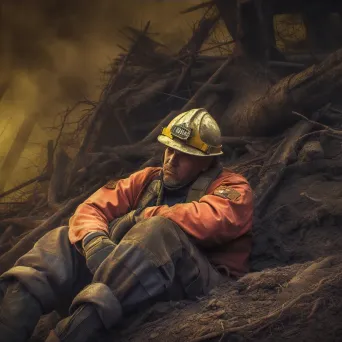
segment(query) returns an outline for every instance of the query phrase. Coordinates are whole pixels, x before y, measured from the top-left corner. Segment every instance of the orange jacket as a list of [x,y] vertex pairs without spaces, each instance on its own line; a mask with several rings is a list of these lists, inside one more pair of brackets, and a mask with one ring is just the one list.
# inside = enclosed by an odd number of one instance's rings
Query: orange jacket
[[[155,216],[162,216],[168,218],[176,223],[187,233],[195,238],[207,251],[208,258],[213,264],[226,266],[230,271],[232,275],[240,276],[248,271],[248,260],[251,249],[251,238],[250,233],[252,225],[253,206],[252,191],[246,179],[242,176],[224,169],[217,179],[213,181],[207,190],[207,194],[198,201],[177,204],[171,207],[165,205],[149,207],[143,211],[144,218]],[[145,188],[151,181],[159,176],[161,168],[149,167],[133,174],[129,177],[118,181],[114,190],[103,187],[98,190],[79,206],[69,222],[69,239],[73,244],[83,239],[85,235],[91,231],[108,231],[108,223],[113,220],[135,209]],[[234,200],[219,196],[218,188],[228,187],[241,195]]]

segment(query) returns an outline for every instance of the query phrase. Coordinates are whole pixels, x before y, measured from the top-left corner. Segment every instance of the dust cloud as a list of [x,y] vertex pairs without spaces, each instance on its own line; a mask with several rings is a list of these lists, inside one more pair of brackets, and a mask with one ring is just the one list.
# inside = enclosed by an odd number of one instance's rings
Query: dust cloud
[[159,34],[154,37],[172,49],[176,49],[188,39],[194,22],[199,19],[200,11],[181,16],[179,12],[187,7],[200,3],[200,1],[180,1],[136,0],[114,1],[107,0],[93,1],[69,0],[34,0],[30,1],[20,0],[0,0],[0,156],[0,177],[5,177],[1,172],[1,165],[25,117],[30,116],[38,118],[27,145],[10,177],[7,175],[6,189],[37,175],[45,164],[46,147],[48,139],[55,139],[58,132],[46,129],[54,124],[56,115],[79,100],[85,98],[96,100],[103,84],[100,71],[105,69],[120,50],[116,44],[124,45],[128,43],[117,31],[125,26],[144,27],[147,21],[151,20],[151,30]]

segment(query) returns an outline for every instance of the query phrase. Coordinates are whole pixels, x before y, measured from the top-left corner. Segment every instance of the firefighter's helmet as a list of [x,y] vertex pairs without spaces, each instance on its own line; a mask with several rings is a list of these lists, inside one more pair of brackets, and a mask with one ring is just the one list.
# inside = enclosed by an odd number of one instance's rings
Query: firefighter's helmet
[[217,156],[223,154],[221,142],[221,133],[217,123],[211,115],[203,107],[198,109],[193,109],[180,114],[171,121],[168,126],[163,128],[161,133],[158,137],[159,142],[169,147],[187,154],[198,156]]

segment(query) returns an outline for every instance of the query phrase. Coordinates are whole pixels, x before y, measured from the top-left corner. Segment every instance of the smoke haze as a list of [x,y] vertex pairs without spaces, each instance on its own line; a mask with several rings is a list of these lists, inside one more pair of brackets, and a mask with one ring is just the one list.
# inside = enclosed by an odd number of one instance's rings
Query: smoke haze
[[[172,49],[176,49],[187,40],[191,33],[193,23],[200,18],[200,11],[180,16],[180,11],[201,1],[180,1],[134,0],[116,1],[104,0],[96,1],[66,0],[0,0],[1,29],[0,34],[0,166],[24,118],[38,113],[38,121],[34,128],[27,146],[16,169],[11,173],[15,175],[7,184],[7,188],[36,175],[43,165],[47,140],[56,138],[57,131],[49,131],[45,127],[52,126],[55,115],[84,97],[96,100],[103,84],[100,71],[105,69],[119,51],[117,44],[128,45],[117,30],[125,26],[144,27],[147,21],[151,20],[151,31],[160,33],[155,37]],[[41,162],[36,162],[38,156]]]

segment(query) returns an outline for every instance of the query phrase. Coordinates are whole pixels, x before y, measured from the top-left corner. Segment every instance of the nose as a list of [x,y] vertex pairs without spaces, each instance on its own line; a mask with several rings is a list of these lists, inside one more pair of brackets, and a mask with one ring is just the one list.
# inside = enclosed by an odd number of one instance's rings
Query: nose
[[176,166],[177,164],[177,155],[175,151],[172,151],[172,152],[169,157],[168,164],[173,165],[171,166]]

